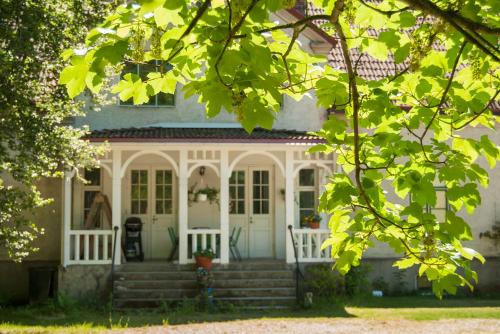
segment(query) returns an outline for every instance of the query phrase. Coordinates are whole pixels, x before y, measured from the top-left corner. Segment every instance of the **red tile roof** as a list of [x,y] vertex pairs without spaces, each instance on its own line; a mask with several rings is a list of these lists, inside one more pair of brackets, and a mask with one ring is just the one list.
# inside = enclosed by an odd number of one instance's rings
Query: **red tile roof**
[[86,138],[93,142],[101,142],[105,141],[114,142],[180,142],[203,143],[219,143],[223,142],[228,143],[322,143],[323,139],[305,132],[290,130],[267,130],[260,128],[256,128],[250,135],[243,128],[179,128],[157,127],[146,127],[140,128],[105,129],[92,131]]

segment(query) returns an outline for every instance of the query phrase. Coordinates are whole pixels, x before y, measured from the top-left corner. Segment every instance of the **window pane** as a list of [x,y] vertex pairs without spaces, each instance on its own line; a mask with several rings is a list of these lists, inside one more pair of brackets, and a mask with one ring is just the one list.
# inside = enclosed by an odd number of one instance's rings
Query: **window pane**
[[314,191],[300,191],[299,198],[299,205],[301,209],[304,208],[314,208],[315,206],[315,195]]
[[172,212],[172,201],[170,200],[166,200],[165,202],[164,200],[165,209],[165,213],[167,214],[171,214]]
[[231,176],[229,180],[230,185],[231,184],[235,184],[236,182],[235,183],[236,179],[236,173],[238,172],[233,171],[231,174]]
[[261,183],[264,184],[269,184],[269,172],[267,171],[261,171]]
[[237,202],[233,200],[233,201],[230,202],[230,214],[235,214],[237,211],[237,204],[236,204]]
[[261,212],[260,201],[253,201],[253,213],[256,214],[260,214]]
[[238,177],[238,183],[240,184],[244,184],[245,180],[245,173],[244,171],[240,171],[236,173],[238,173],[237,179]]
[[438,209],[446,209],[446,191],[442,190],[436,190],[436,195],[437,199],[435,208]]
[[147,175],[147,170],[141,170],[140,173],[140,183],[143,184],[147,184],[148,180]]
[[240,199],[244,199],[245,197],[245,191],[244,186],[239,186],[238,189],[238,198]]
[[172,186],[165,186],[164,191],[164,198],[167,199],[171,199],[172,197]]
[[230,197],[231,199],[235,199],[236,197],[236,188],[234,186],[230,186],[229,191]]
[[156,186],[156,199],[160,199],[164,198],[163,187],[164,186],[159,186]]
[[101,182],[101,170],[98,168],[93,168],[95,169],[85,170],[84,175],[84,177],[89,183],[84,184],[87,186],[100,186]]
[[175,105],[175,95],[173,94],[169,94],[161,92],[156,96],[157,100],[157,105],[162,106],[171,106]]
[[261,204],[261,213],[264,214],[268,214],[269,212],[269,202],[267,201],[262,201]]
[[172,171],[168,170],[166,170],[165,173],[164,178],[165,184],[172,184]]
[[267,186],[262,186],[261,189],[261,198],[266,199],[270,198],[269,197],[269,187]]
[[134,201],[134,199],[139,199],[139,187],[135,185],[132,185],[131,192],[131,197]]
[[132,184],[138,184],[139,182],[139,172],[134,170],[133,170],[131,174],[132,174],[131,176],[132,180]]
[[156,203],[156,213],[158,214],[162,214],[164,213],[163,206],[163,202],[161,200],[157,200]]
[[313,186],[315,185],[314,178],[314,169],[301,169],[299,173],[299,186]]
[[260,184],[261,180],[260,173],[260,171],[253,171],[253,184]]
[[141,186],[140,187],[140,198],[144,200],[145,198],[146,200],[148,196],[147,191],[147,186],[143,185]]
[[157,185],[165,183],[164,182],[164,175],[163,171],[157,170],[156,173],[156,183]]
[[240,214],[244,214],[245,212],[245,202],[243,201],[238,201],[238,213]]
[[259,199],[261,198],[260,191],[260,186],[255,186],[254,184],[253,189],[253,199]]
[[145,214],[147,211],[147,201],[140,201],[140,212],[141,214]]

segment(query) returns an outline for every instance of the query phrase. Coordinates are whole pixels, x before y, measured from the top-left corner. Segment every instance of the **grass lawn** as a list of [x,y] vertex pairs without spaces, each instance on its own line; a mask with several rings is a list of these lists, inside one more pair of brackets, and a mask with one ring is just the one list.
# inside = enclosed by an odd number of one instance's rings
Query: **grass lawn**
[[342,318],[380,320],[392,320],[396,319],[413,320],[465,319],[500,319],[500,299],[452,298],[440,301],[432,297],[392,297],[374,298],[370,297],[354,299],[342,302],[331,302],[323,301],[317,302],[313,308],[306,310],[301,309],[289,310],[257,311],[243,311],[233,310],[225,312],[196,312],[190,305],[174,310],[145,310],[115,311],[112,317],[108,311],[79,307],[74,305],[63,309],[50,304],[45,306],[35,306],[0,309],[0,333],[86,333],[97,332],[111,328],[134,328],[170,324],[183,324],[199,322],[213,322],[250,319],[325,319]]

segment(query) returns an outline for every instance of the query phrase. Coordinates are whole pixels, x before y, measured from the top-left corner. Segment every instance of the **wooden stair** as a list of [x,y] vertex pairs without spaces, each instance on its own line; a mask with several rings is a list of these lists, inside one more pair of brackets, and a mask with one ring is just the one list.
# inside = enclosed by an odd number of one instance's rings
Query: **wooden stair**
[[[212,272],[214,280],[213,287],[214,302],[230,304],[236,307],[245,308],[283,308],[295,305],[295,282],[292,268],[282,261],[275,261],[268,260],[264,261],[241,262],[224,265],[214,265]],[[122,264],[116,271],[114,285],[114,303],[117,308],[146,308],[157,307],[165,303],[173,303],[188,299],[194,298],[200,294],[196,279],[195,265],[178,265],[169,263],[153,262]]]

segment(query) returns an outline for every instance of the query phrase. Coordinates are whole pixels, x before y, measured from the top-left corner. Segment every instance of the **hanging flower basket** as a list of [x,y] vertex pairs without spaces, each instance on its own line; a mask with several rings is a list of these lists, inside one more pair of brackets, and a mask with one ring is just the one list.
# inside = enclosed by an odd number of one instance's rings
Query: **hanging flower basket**
[[199,202],[203,202],[207,201],[207,197],[208,198],[207,194],[203,193],[198,193],[197,196],[197,201]]

